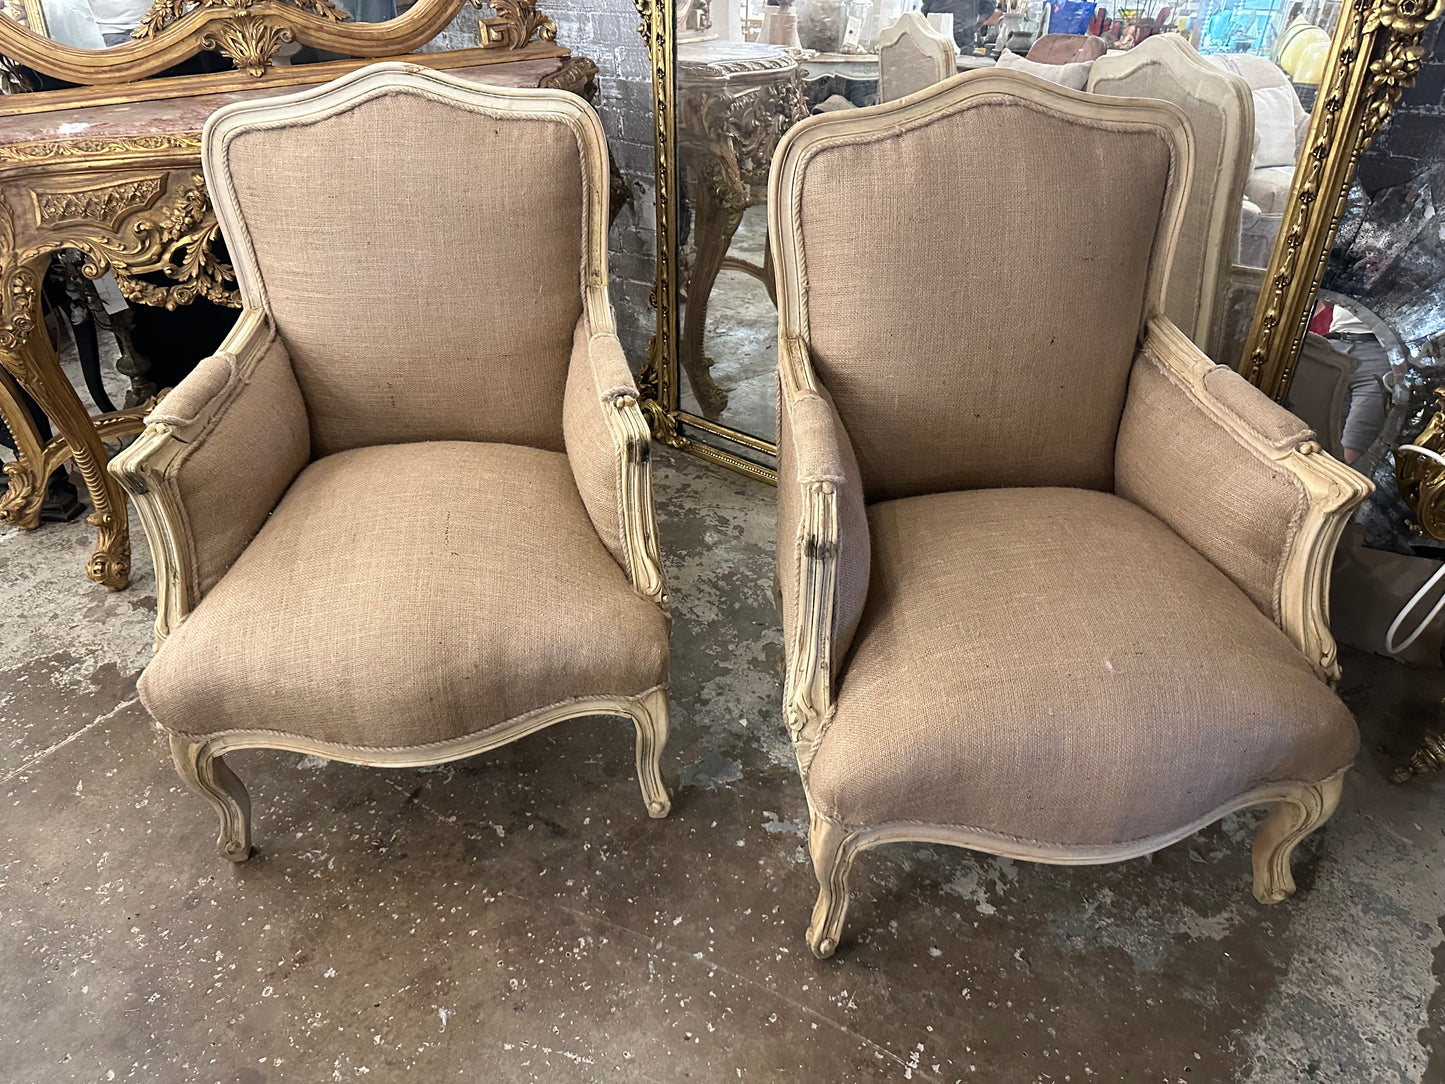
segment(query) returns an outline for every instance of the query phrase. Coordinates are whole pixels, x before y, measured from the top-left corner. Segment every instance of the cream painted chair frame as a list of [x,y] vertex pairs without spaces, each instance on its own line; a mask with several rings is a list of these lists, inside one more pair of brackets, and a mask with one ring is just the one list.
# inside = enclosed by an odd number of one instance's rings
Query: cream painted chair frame
[[[318,89],[222,108],[207,123],[203,139],[206,178],[224,235],[234,240],[246,236],[229,176],[218,167],[230,139],[245,128],[315,122],[402,87],[465,109],[491,116],[523,115],[561,121],[575,133],[584,165],[586,202],[584,262],[579,282],[593,339],[617,339],[607,280],[608,154],[600,120],[580,98],[560,90],[487,87],[413,64],[386,62],[358,70]],[[670,730],[666,687],[633,698],[601,697],[533,711],[482,733],[424,746],[382,749],[354,747],[268,731],[229,732],[201,742],[173,733],[169,741],[175,766],[188,785],[212,804],[220,819],[219,853],[235,862],[250,857],[250,801],[244,786],[222,759],[227,752],[256,748],[284,750],[365,766],[398,768],[439,764],[483,753],[565,720],[598,716],[624,717],[635,725],[635,767],[648,814],[659,819],[670,812],[670,796],[661,776],[660,757]],[[195,542],[174,471],[184,451],[204,438],[213,419],[248,381],[273,337],[265,293],[254,254],[243,244],[230,245],[244,310],[217,353],[232,360],[232,377],[186,425],[151,423],[130,447],[111,461],[110,468],[134,501],[152,549],[157,579],[156,646],[160,645],[200,601],[201,590],[193,558]],[[633,393],[600,400],[621,480],[618,496],[628,576],[635,592],[667,611],[668,605],[655,528],[650,459],[650,432]]]
[[1221,324],[1220,308],[1226,282],[1237,259],[1245,182],[1250,172],[1254,123],[1253,99],[1247,81],[1208,62],[1178,34],[1155,34],[1129,51],[1109,54],[1093,62],[1086,88],[1091,93],[1132,97],[1157,97],[1180,106],[1191,119],[1206,111],[1219,128],[1205,138],[1196,130],[1194,167],[1181,235],[1202,246],[1186,270],[1177,251],[1163,311],[1210,356],[1228,363],[1238,359],[1219,359]]
[[[991,70],[968,74],[902,101],[865,110],[845,111],[809,118],[786,135],[773,162],[769,199],[770,238],[778,269],[780,410],[787,411],[820,389],[810,360],[805,317],[806,303],[797,219],[801,206],[800,177],[807,160],[822,150],[910,121],[971,98],[1001,93],[1084,118],[1142,122],[1156,126],[1173,139],[1185,178],[1192,174],[1192,144],[1184,115],[1173,105],[1155,100],[1106,98],[1057,87],[1019,72]],[[1141,344],[1235,441],[1297,477],[1308,503],[1287,558],[1280,586],[1278,624],[1323,680],[1337,680],[1336,646],[1327,624],[1330,562],[1343,527],[1372,488],[1366,479],[1329,457],[1313,441],[1281,447],[1266,439],[1207,387],[1203,378],[1215,365],[1161,311],[1187,196],[1180,184],[1165,209],[1166,231],[1150,271]],[[1097,864],[1123,861],[1164,848],[1236,810],[1257,804],[1274,807],[1256,835],[1253,851],[1254,895],[1262,903],[1280,902],[1295,890],[1289,859],[1298,844],[1332,815],[1341,796],[1343,771],[1327,778],[1267,786],[1238,795],[1199,820],[1160,835],[1122,845],[1064,846],[1035,843],[950,826],[897,823],[850,830],[818,815],[809,796],[809,849],[820,888],[806,936],[813,953],[823,959],[836,950],[848,905],[848,876],[857,853],[883,843],[908,841],[958,846],[1020,860],[1057,864]],[[799,477],[796,497],[802,510],[795,541],[801,562],[792,635],[785,630],[784,717],[801,769],[822,729],[834,711],[834,624],[841,540],[838,483],[835,479]]]
[[[879,101],[886,102],[900,98],[955,75],[957,70],[956,47],[953,41],[934,28],[919,11],[903,12],[896,23],[880,32],[877,49],[879,69]],[[898,84],[903,71],[920,65],[932,65],[931,77],[920,84],[906,79],[901,89]]]

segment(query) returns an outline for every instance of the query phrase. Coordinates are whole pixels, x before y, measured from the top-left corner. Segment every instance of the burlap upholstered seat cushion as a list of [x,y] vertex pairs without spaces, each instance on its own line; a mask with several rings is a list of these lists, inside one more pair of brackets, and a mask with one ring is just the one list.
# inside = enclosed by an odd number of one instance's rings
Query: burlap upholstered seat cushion
[[872,585],[831,720],[804,775],[811,799],[821,814],[852,826],[908,821],[953,825],[1051,844],[1098,845],[1143,839],[1186,826],[1265,781],[1317,781],[1351,764],[1359,740],[1350,714],[1281,631],[1227,578],[1154,517],[1117,496],[1084,490],[1037,488],[950,492],[871,505]]
[[502,444],[435,442],[366,447],[322,458],[304,469],[253,542],[156,655],[140,682],[141,699],[167,729],[197,736],[232,730],[274,730],[335,743],[374,747],[414,746],[476,733],[543,707],[582,697],[638,695],[666,682],[668,630],[665,612],[637,594],[594,530],[576,489],[565,453]]

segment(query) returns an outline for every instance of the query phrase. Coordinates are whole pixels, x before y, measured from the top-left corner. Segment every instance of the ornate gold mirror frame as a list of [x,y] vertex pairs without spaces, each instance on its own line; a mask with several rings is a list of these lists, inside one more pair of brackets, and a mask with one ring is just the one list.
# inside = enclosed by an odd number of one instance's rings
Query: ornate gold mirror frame
[[[33,28],[40,8],[30,0],[23,7],[31,27],[0,16],[0,55],[62,80],[87,85],[127,84],[154,75],[205,49],[219,52],[232,60],[237,68],[259,77],[267,71],[281,46],[293,42],[356,57],[380,57],[410,54],[434,38],[469,0],[419,0],[399,17],[380,23],[350,22],[345,11],[327,0],[155,0],[128,43],[103,50],[83,49],[55,42]],[[493,0],[494,17],[481,20],[479,44],[484,48],[516,49],[535,37],[555,41],[556,25],[536,9],[535,0]]]
[[[657,313],[657,325],[646,364],[637,382],[655,439],[766,482],[775,483],[777,445],[680,407],[680,345],[679,262],[681,194],[682,183],[678,157],[678,116],[676,86],[679,5],[676,0],[633,0],[641,16],[639,31],[647,44],[652,66],[656,173],[657,265],[652,301]],[[707,5],[696,0],[684,0],[681,8],[689,35],[704,36],[709,25]]]
[[1342,8],[1320,84],[1320,95],[1311,113],[1304,152],[1297,164],[1282,227],[1276,238],[1240,366],[1241,373],[1274,398],[1282,401],[1288,392],[1322,276],[1339,227],[1347,195],[1359,158],[1389,119],[1401,95],[1413,85],[1425,52],[1421,42],[1428,25],[1441,15],[1445,0],[1348,0]]
[[[1280,229],[1276,236],[1239,366],[1242,372],[1276,399],[1285,398],[1358,159],[1391,116],[1395,103],[1413,83],[1425,51],[1420,42],[1429,23],[1440,15],[1445,0],[1346,0],[1337,24]],[[709,24],[706,15],[687,15],[699,0],[635,0],[651,59],[655,113],[658,260],[653,301],[657,311],[657,328],[639,385],[656,438],[665,443],[767,481],[774,481],[775,445],[681,407],[681,366],[680,287],[687,274],[680,245],[683,178],[679,160],[678,47],[683,36]],[[675,22],[683,8],[686,25],[679,31]],[[746,128],[746,121],[728,118],[735,128]],[[699,374],[688,372],[696,389]]]

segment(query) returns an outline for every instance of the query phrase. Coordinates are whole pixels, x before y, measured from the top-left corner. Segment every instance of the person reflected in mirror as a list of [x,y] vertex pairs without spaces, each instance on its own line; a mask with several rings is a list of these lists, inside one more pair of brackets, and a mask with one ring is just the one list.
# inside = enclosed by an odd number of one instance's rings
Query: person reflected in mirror
[[1369,332],[1363,323],[1340,307],[1321,301],[1317,305],[1309,324],[1309,331],[1329,338],[1330,347],[1357,362],[1348,381],[1340,443],[1343,459],[1348,464],[1355,464],[1369,449],[1384,427],[1389,401],[1385,380],[1391,370],[1388,352],[1375,335]]
[[107,49],[132,41],[133,32],[151,6],[150,0],[89,0],[89,5],[94,17],[95,24]]

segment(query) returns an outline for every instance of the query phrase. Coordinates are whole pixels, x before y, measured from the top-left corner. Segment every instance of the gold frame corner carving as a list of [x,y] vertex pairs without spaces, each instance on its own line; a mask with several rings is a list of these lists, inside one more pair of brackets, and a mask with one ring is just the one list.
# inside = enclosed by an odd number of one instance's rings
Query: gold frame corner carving
[[[50,76],[84,86],[128,84],[149,78],[200,52],[214,51],[231,58],[237,69],[257,78],[269,73],[280,46],[293,42],[358,58],[381,58],[410,54],[436,37],[468,0],[418,0],[409,10],[383,23],[356,23],[332,0],[154,0],[130,42],[100,51],[57,44],[35,29],[10,19],[0,19],[0,55]],[[549,18],[536,10],[536,0],[498,0],[498,18],[482,22],[499,25],[495,47],[519,50],[536,38],[555,42],[556,28]]]
[[554,21],[539,10],[535,0],[485,0],[496,13],[495,17],[479,19],[478,43],[484,49],[521,49],[533,40],[556,41],[558,29]]

